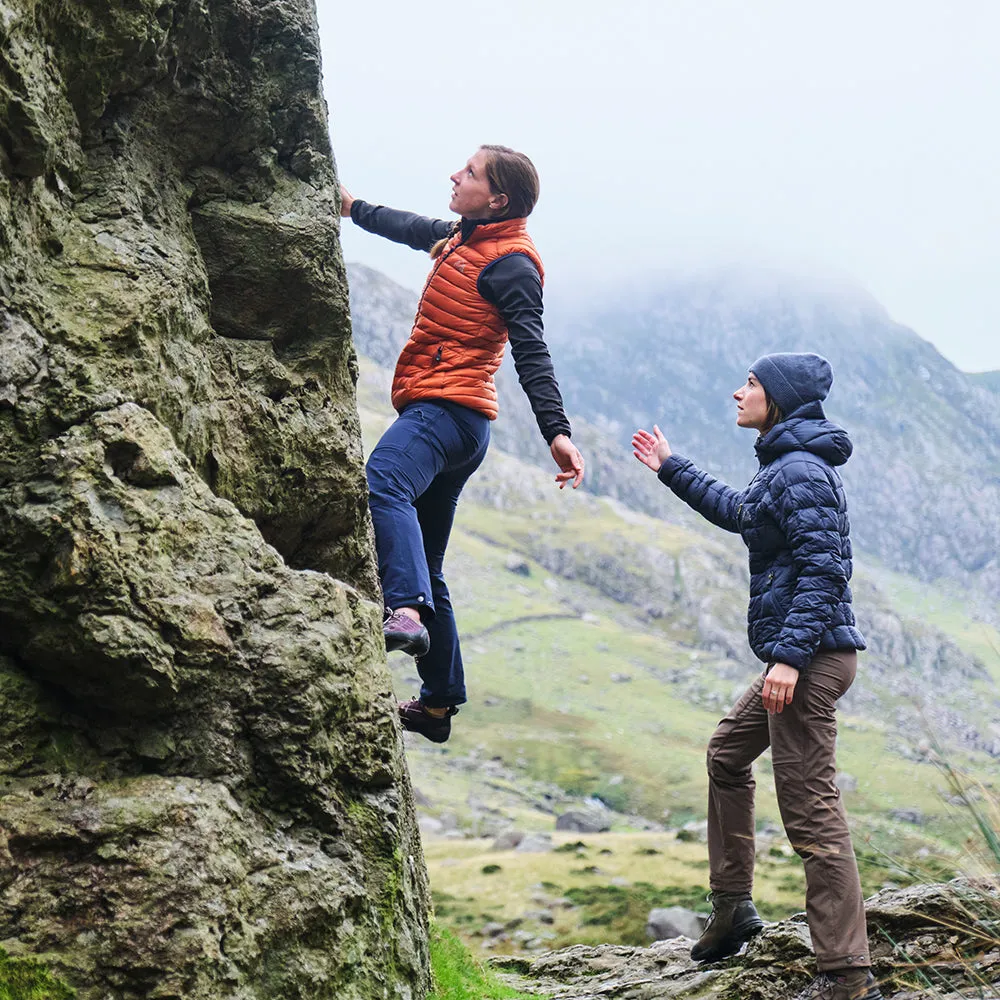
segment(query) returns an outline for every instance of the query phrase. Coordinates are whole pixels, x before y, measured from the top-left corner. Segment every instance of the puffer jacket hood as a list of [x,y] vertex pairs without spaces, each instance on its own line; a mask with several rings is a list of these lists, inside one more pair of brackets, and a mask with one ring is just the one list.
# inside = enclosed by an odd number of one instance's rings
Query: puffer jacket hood
[[789,452],[802,451],[816,455],[832,466],[837,467],[846,463],[853,451],[853,445],[846,431],[826,418],[820,402],[811,402],[800,407],[765,434],[760,436],[754,446],[758,459],[763,466]]

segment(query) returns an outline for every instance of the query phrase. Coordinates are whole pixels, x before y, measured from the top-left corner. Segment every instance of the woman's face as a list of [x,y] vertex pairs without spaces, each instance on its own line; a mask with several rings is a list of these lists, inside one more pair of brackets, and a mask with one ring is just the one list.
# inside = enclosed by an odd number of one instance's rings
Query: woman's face
[[732,394],[737,404],[737,416],[736,421],[738,426],[761,430],[766,426],[768,405],[766,393],[754,374],[750,372],[746,383]]
[[479,149],[468,161],[466,165],[450,177],[453,187],[452,197],[449,206],[450,210],[468,219],[482,219],[491,217],[496,211],[501,211],[506,203],[506,196],[492,194],[486,172],[487,152]]

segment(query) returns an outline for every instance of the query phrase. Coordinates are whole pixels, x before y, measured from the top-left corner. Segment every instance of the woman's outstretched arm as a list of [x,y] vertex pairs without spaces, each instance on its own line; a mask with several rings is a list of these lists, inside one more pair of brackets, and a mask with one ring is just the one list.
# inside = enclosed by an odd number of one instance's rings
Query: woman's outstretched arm
[[408,212],[371,204],[352,196],[345,187],[341,184],[341,215],[352,219],[355,224],[372,233],[421,251],[428,251],[435,243],[449,235],[452,224],[445,220],[435,219]]
[[570,439],[571,432],[543,331],[543,306],[541,277],[534,262],[522,253],[511,253],[487,265],[478,279],[477,288],[485,300],[496,305],[507,327],[515,367],[521,386],[528,398],[540,430],[560,471],[555,479],[561,488],[570,483],[575,490],[584,478],[584,458]]
[[688,460],[672,452],[668,442],[658,427],[654,425],[652,434],[642,429],[637,430],[632,438],[633,454],[638,460],[657,473],[659,479],[681,499],[713,524],[732,532],[739,532],[739,511],[743,494],[699,469]]

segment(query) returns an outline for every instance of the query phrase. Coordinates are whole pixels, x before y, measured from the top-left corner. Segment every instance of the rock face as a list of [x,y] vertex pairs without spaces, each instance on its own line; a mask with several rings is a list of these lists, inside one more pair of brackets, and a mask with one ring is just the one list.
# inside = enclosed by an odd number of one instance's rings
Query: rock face
[[[691,939],[679,937],[642,948],[619,946],[575,947],[542,955],[530,962],[523,959],[493,959],[512,984],[525,993],[561,1000],[668,1000],[672,998],[716,998],[720,1000],[772,1000],[795,995],[815,973],[809,933],[802,913],[790,919],[769,926],[737,956],[717,964],[699,965],[690,960]],[[884,890],[866,902],[873,967],[884,995],[899,1000],[993,996],[1000,977],[1000,942],[992,931],[1000,908],[1000,894],[996,884],[959,881],[946,885],[917,886],[903,890]]]
[[328,145],[313,6],[305,1],[176,0],[73,4],[0,0],[0,950],[39,959],[84,998],[415,998],[427,989],[426,880],[382,646],[354,388],[356,365],[350,334],[332,155]]

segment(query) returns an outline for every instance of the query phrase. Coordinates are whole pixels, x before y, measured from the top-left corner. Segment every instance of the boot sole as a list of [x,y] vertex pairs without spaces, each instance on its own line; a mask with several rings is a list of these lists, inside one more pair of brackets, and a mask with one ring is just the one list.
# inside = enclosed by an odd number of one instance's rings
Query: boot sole
[[749,940],[763,930],[764,924],[762,919],[757,918],[745,921],[733,928],[728,936],[721,941],[718,946],[701,954],[696,954],[697,946],[692,949],[691,956],[693,960],[700,962],[712,962],[734,955]]
[[386,652],[401,651],[416,658],[422,657],[428,653],[430,646],[429,636],[414,636],[395,633],[384,633]]
[[430,732],[416,724],[410,724],[406,717],[401,715],[400,720],[402,728],[407,731],[418,734],[434,743],[442,743],[447,742],[450,736],[450,726],[445,730],[437,732],[431,731]]

